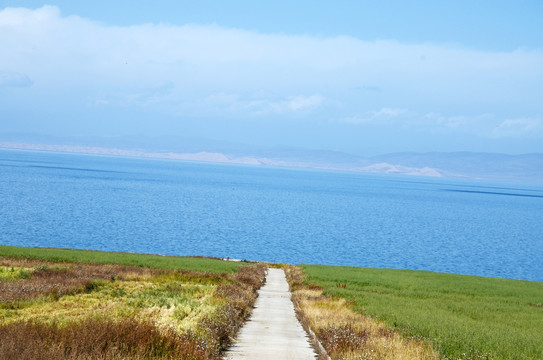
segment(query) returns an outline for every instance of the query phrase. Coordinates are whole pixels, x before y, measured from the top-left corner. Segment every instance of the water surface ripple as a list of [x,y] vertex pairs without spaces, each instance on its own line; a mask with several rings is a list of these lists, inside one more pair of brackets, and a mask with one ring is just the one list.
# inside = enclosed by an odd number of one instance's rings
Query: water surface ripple
[[436,180],[428,178],[374,175],[340,172],[197,163],[172,161],[10,150],[0,150],[0,243],[10,245],[77,248],[182,255],[199,255],[293,263],[312,263],[427,270],[456,273],[543,281],[543,189],[539,187],[460,180]]

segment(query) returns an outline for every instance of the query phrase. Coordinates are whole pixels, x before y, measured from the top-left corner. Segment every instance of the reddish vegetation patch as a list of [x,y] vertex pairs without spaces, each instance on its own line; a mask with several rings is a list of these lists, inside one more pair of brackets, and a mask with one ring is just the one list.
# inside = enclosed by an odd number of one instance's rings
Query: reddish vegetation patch
[[328,352],[330,356],[334,357],[343,353],[351,351],[354,349],[360,349],[364,347],[368,337],[368,331],[357,329],[349,324],[350,325],[336,326],[332,326],[325,329],[320,329],[317,334],[318,337],[322,344]]
[[200,327],[205,330],[207,339],[209,339],[208,344],[213,344],[217,353],[224,350],[231,342],[233,337],[238,331],[250,313],[251,310],[257,297],[257,291],[264,283],[266,267],[261,264],[251,266],[243,267],[234,275],[235,282],[228,284],[219,284],[215,292],[214,296],[225,299],[225,304],[219,307],[213,315],[205,317],[201,322]]
[[209,359],[206,346],[194,336],[189,334],[178,334],[172,331],[160,331],[151,323],[139,321],[128,318],[120,321],[89,319],[80,323],[73,323],[64,327],[33,322],[19,322],[0,327],[0,353],[5,360],[18,359],[50,360],[63,359],[163,359],[169,358],[184,359]]
[[[214,295],[221,304],[215,312],[204,317],[193,331],[183,333],[161,328],[149,320],[144,321],[129,317],[118,320],[103,318],[88,318],[79,322],[47,323],[36,321],[20,321],[0,326],[0,352],[2,360],[21,359],[189,359],[199,360],[219,359],[221,351],[228,345],[250,312],[256,298],[256,292],[265,279],[265,265],[242,266],[235,275],[218,275],[187,272],[180,272],[185,279],[218,282]],[[17,307],[17,302],[51,295],[53,300],[66,294],[93,291],[97,280],[109,281],[122,280],[128,277],[145,277],[173,272],[136,267],[111,265],[73,264],[52,263],[34,260],[0,258],[0,266],[34,268],[30,277],[13,281],[0,281],[0,305],[4,307]]]
[[[38,270],[33,271],[30,278],[11,281],[0,282],[0,302],[8,303],[24,300],[30,300],[42,296],[46,296],[53,295],[58,298],[64,295],[77,293],[92,290],[93,282],[98,279],[109,281],[118,279],[123,280],[127,276],[148,276],[159,273],[161,271],[150,269],[137,267],[110,265],[74,264],[59,264],[43,262],[32,260],[24,260],[1,258],[0,265],[4,266],[33,267]],[[61,266],[66,265],[66,267],[58,267]]]

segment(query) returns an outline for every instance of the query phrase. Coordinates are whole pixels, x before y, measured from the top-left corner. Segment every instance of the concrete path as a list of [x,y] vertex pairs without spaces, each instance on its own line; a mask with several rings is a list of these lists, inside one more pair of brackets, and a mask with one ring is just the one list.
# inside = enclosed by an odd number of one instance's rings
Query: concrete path
[[258,360],[277,359],[307,360],[316,358],[316,354],[310,345],[307,335],[296,317],[285,275],[283,270],[270,268],[267,275],[265,284],[260,290],[250,319],[241,330],[236,341],[225,354],[225,358],[229,360],[254,359]]

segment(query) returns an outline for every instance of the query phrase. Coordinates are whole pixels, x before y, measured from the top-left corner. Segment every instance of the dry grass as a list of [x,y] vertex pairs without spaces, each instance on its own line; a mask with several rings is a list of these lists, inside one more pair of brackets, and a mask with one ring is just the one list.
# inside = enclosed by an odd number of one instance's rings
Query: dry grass
[[[0,280],[0,354],[3,359],[218,359],[222,350],[227,346],[249,313],[256,297],[256,291],[264,281],[265,267],[261,265],[241,267],[239,272],[230,275],[154,269],[117,265],[99,265],[67,263],[53,263],[37,260],[0,258],[0,266],[11,274]],[[19,272],[25,276],[12,275]]]
[[199,325],[203,332],[208,344],[213,346],[217,353],[224,351],[232,341],[244,322],[248,317],[252,309],[257,296],[257,290],[264,284],[266,267],[263,263],[241,268],[234,276],[234,282],[229,284],[220,284],[215,291],[215,297],[223,302],[213,314],[205,317]]
[[391,329],[369,317],[352,311],[349,303],[343,299],[337,299],[322,295],[322,290],[315,286],[304,286],[302,269],[293,266],[285,269],[289,283],[293,292],[293,298],[299,307],[304,321],[308,323],[327,352],[332,359],[381,360],[395,359],[404,360],[438,360],[438,355],[425,342],[419,339],[405,339]]
[[17,307],[18,302],[29,300],[45,296],[51,296],[57,299],[65,295],[79,293],[92,290],[97,279],[109,281],[147,278],[162,271],[130,266],[53,263],[36,260],[0,258],[0,266],[23,269],[29,273],[29,277],[23,277],[14,281],[0,281],[0,301],[4,307]]
[[47,324],[36,322],[19,322],[0,327],[0,353],[5,360],[18,359],[50,360],[61,359],[208,359],[215,358],[208,353],[206,345],[193,335],[189,334],[181,334],[171,331],[160,331],[151,323],[128,318],[119,321],[88,319],[80,323],[72,323],[66,326],[60,326],[56,324]]

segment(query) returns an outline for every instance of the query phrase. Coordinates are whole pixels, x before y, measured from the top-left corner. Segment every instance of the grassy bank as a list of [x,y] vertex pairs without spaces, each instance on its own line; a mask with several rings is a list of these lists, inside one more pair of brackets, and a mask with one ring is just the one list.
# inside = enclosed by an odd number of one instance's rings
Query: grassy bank
[[[0,354],[2,359],[172,359],[218,359],[248,314],[256,297],[256,291],[264,279],[263,265],[231,263],[213,259],[168,257],[144,255],[56,249],[33,249],[9,247],[0,247]],[[115,264],[117,259],[124,265]]]
[[[343,298],[324,295],[322,287],[306,282],[301,268],[294,266],[287,266],[285,270],[290,288],[293,294],[292,298],[299,318],[304,328],[311,328],[328,355],[331,359],[356,360],[438,360],[439,356],[426,340],[418,338],[405,338],[398,332],[368,316],[356,312],[352,310],[349,302]],[[328,359],[322,350],[320,359]]]
[[[250,310],[264,276],[264,266],[202,258],[194,258],[62,249],[43,249],[0,246],[0,352],[2,359],[32,358],[36,359],[97,358],[134,359],[218,359]],[[305,319],[315,331],[333,359],[410,360],[462,359],[466,360],[511,359],[543,359],[543,283],[413,271],[308,265],[298,267],[284,266],[297,302],[305,314]]]
[[309,265],[302,265],[307,282],[316,284],[324,290],[324,294],[348,300],[355,311],[376,318],[400,333],[407,339],[424,339],[430,342],[443,359],[543,359],[543,283],[426,272]]
[[221,273],[233,273],[237,271],[239,267],[248,264],[241,262],[228,262],[216,259],[193,257],[167,256],[130,253],[116,252],[109,252],[90,250],[62,249],[56,248],[32,248],[0,245],[0,256],[5,256],[21,258],[29,258],[46,260],[51,261],[62,261],[83,263],[106,264],[113,264],[133,266],[148,267],[158,269],[178,270],[181,269],[189,271]]

